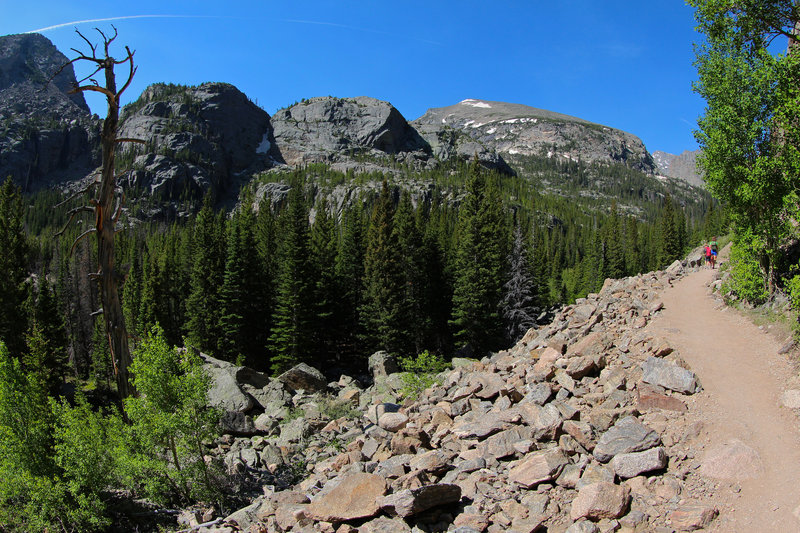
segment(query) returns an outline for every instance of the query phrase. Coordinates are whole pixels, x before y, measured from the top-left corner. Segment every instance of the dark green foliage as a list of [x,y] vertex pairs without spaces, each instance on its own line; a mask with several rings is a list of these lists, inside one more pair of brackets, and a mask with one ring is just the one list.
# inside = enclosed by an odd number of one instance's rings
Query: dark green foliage
[[502,340],[502,321],[499,308],[506,275],[505,269],[508,237],[507,224],[498,192],[492,179],[486,179],[476,160],[473,164],[467,186],[467,193],[460,207],[452,318],[451,322],[457,342],[461,345],[468,345],[476,355],[482,356],[488,351],[498,348]]
[[340,356],[354,358],[365,355],[360,351],[360,341],[363,337],[359,321],[359,312],[363,290],[365,243],[365,225],[361,205],[357,203],[342,214],[341,232],[336,259],[335,269],[338,297],[337,311],[334,316],[335,322],[336,343],[339,347]]
[[4,342],[12,353],[18,354],[23,352],[25,344],[25,333],[27,329],[26,313],[24,311],[24,304],[27,294],[25,283],[28,273],[27,264],[28,245],[23,227],[23,210],[21,193],[9,176],[0,188],[0,260],[0,320],[0,341]]
[[211,198],[207,196],[194,224],[191,248],[190,292],[186,304],[188,323],[188,341],[195,347],[206,352],[215,353],[218,339],[222,337],[219,330],[220,288],[223,282],[225,259],[224,219],[213,212]]
[[328,211],[327,202],[321,202],[316,207],[314,224],[311,230],[310,243],[312,262],[313,279],[315,284],[314,289],[315,324],[313,333],[315,338],[314,360],[313,364],[318,366],[326,364],[335,357],[337,340],[336,329],[337,325],[335,316],[340,306],[336,272],[337,256],[337,238],[335,221],[331,217]]
[[309,213],[301,181],[294,181],[289,194],[287,207],[280,221],[283,230],[278,250],[279,264],[272,332],[269,340],[272,352],[271,370],[277,374],[302,361],[308,361],[311,355],[313,334],[313,299],[315,286],[310,258]]
[[395,353],[402,353],[409,347],[408,332],[403,326],[408,312],[403,274],[403,267],[397,235],[394,229],[394,207],[387,182],[384,179],[380,195],[373,209],[369,226],[364,264],[364,288],[360,310],[360,314],[365,347],[370,351],[385,350]]
[[661,235],[660,263],[666,265],[678,258],[681,252],[679,233],[676,221],[676,213],[671,198],[668,194],[664,200],[664,208],[661,217],[660,227]]
[[56,394],[64,381],[68,370],[68,360],[66,332],[64,327],[64,323],[55,293],[46,276],[40,276],[33,306],[33,324],[28,335],[29,353],[33,353],[30,346],[32,338],[41,337],[41,359],[38,363],[46,374],[47,391],[52,395]]

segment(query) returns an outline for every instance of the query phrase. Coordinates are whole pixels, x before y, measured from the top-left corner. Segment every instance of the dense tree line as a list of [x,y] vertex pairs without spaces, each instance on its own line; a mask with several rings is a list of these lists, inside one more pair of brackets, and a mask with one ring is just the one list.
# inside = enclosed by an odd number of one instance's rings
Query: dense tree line
[[[238,208],[230,214],[215,209],[210,196],[190,221],[139,223],[118,235],[119,262],[128,273],[123,287],[124,313],[134,342],[157,324],[170,344],[191,346],[222,359],[237,361],[275,373],[301,361],[332,370],[362,371],[367,355],[382,348],[406,356],[427,350],[448,356],[465,347],[475,355],[505,347],[519,338],[545,308],[598,291],[607,277],[620,277],[663,267],[699,241],[719,216],[680,207],[666,191],[648,219],[622,212],[616,203],[597,210],[557,195],[542,195],[518,185],[521,179],[498,175],[474,164],[450,170],[459,174],[460,187],[435,187],[425,195],[414,197],[390,175],[369,175],[382,180],[381,188],[362,187],[358,196],[337,211],[319,188],[320,174],[339,175],[316,165],[283,176],[292,185],[286,198],[254,200],[254,187],[244,191]],[[47,334],[58,347],[57,375],[77,375],[105,387],[113,382],[106,338],[94,313],[99,307],[96,288],[89,279],[94,251],[80,244],[69,257],[69,234],[59,241],[51,238],[53,227],[42,214],[56,200],[51,193],[29,199],[27,211],[18,192],[8,181],[1,191],[0,203],[6,223],[2,237],[9,266],[0,288],[5,310],[0,325],[12,353],[25,352],[25,338],[35,322],[34,306],[51,309],[61,333],[48,326]],[[64,217],[56,210],[50,218],[60,225]],[[31,283],[32,272],[41,283]]]

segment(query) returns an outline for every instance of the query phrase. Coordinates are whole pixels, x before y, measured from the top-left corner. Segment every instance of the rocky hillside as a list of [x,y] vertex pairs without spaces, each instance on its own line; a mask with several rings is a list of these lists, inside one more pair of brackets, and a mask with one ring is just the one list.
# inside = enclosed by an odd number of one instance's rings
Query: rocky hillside
[[0,36],[0,177],[10,176],[27,191],[35,190],[51,184],[82,178],[95,167],[99,159],[99,143],[97,123],[92,117],[82,94],[67,94],[76,80],[72,66],[67,67],[49,83],[55,72],[69,60],[46,38],[37,34]]
[[209,189],[219,197],[227,192],[237,194],[241,181],[260,171],[273,165],[277,154],[269,115],[232,85],[221,83],[207,83],[194,87],[157,84],[149,86],[137,101],[125,107],[121,116],[119,136],[147,140],[147,146],[129,145],[119,153],[119,163],[122,168],[129,166],[134,170],[125,178],[126,186],[144,195],[167,201],[186,199],[200,200]]
[[704,183],[703,178],[697,167],[697,157],[700,151],[696,150],[694,151],[685,151],[678,155],[668,153],[660,151],[653,152],[653,158],[656,164],[658,173],[664,176],[683,180],[692,185],[698,187],[704,187]]
[[508,161],[516,156],[546,156],[588,162],[617,162],[649,174],[653,174],[655,167],[652,159],[640,139],[628,133],[570,116],[516,104],[469,99],[452,106],[429,109],[425,114],[412,123],[429,143],[439,157],[447,157],[454,153],[468,151],[478,144],[482,149],[495,152]]
[[676,262],[665,271],[606,282],[602,291],[563,309],[550,325],[531,330],[515,347],[479,361],[455,359],[452,370],[439,375],[439,382],[413,399],[397,404],[402,381],[391,358],[380,352],[371,358],[371,386],[346,375],[328,384],[320,372],[301,364],[273,381],[244,368],[208,359],[215,382],[212,400],[226,410],[230,434],[216,443],[213,453],[222,458],[230,471],[251,479],[252,503],[227,517],[214,517],[213,511],[199,509],[180,515],[185,528],[204,521],[217,532],[252,531],[331,531],[366,532],[457,531],[461,533],[512,531],[517,532],[688,531],[708,526],[719,511],[703,503],[712,486],[697,473],[701,447],[686,416],[701,384],[668,343],[643,329],[662,306],[657,294],[699,261],[699,254],[683,264]]

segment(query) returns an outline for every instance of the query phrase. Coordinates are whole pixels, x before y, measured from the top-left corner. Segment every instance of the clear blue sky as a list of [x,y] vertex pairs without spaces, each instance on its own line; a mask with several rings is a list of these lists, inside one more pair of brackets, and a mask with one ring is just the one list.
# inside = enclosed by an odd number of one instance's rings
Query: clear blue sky
[[[694,29],[693,10],[679,0],[620,1],[598,0],[445,1],[441,0],[369,1],[174,1],[98,2],[62,0],[0,0],[0,34],[21,33],[72,22],[64,27],[39,30],[71,58],[70,48],[84,44],[74,32],[74,26],[93,38],[95,25],[107,31],[113,22],[119,30],[118,43],[135,49],[139,70],[125,100],[134,100],[148,84],[161,81],[186,84],[214,81],[231,82],[270,113],[305,97],[332,95],[342,97],[365,95],[391,102],[409,121],[421,116],[427,108],[447,106],[469,98],[519,103],[568,114],[630,132],[643,139],[648,149],[674,153],[697,148],[692,133],[705,104],[690,88],[696,76],[692,43],[699,38]],[[79,23],[74,21],[138,15],[172,15]],[[105,114],[100,99],[88,101],[95,112]]]

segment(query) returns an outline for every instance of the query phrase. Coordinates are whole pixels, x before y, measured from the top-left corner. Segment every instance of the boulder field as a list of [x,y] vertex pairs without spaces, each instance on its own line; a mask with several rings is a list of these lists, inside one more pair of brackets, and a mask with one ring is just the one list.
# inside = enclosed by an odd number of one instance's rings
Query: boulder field
[[453,359],[453,369],[439,375],[439,381],[413,400],[399,398],[402,381],[392,358],[381,351],[369,359],[373,382],[367,387],[348,375],[328,384],[319,371],[303,364],[272,380],[252,370],[207,358],[207,365],[214,378],[212,402],[225,409],[226,433],[209,453],[223,457],[228,470],[249,481],[249,505],[224,517],[202,509],[184,512],[179,519],[185,527],[208,532],[433,532],[602,532],[689,531],[709,526],[719,511],[707,503],[708,482],[699,477],[697,460],[690,444],[698,429],[686,419],[693,397],[703,386],[666,340],[652,336],[643,328],[664,307],[658,293],[698,265],[691,259],[658,272],[606,282],[602,290],[563,308],[549,325],[530,330],[514,347],[479,360]]

